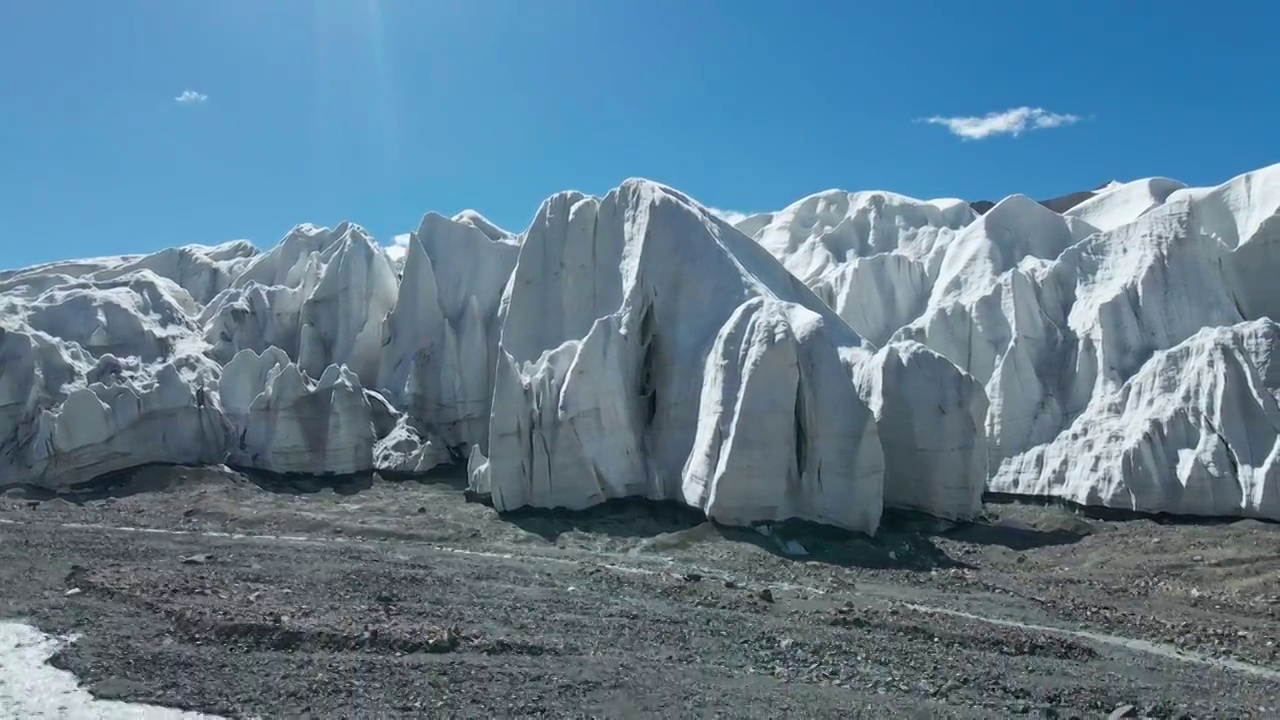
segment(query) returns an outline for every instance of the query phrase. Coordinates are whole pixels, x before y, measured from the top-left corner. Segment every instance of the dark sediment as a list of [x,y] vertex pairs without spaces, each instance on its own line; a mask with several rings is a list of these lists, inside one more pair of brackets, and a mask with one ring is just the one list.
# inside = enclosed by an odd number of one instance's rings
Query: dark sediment
[[[893,513],[875,539],[794,522],[759,530],[722,528],[674,506],[619,502],[587,513],[526,512],[502,517],[483,504],[465,502],[457,477],[431,481],[256,479],[197,469],[151,468],[70,500],[11,493],[0,499],[0,616],[28,620],[48,632],[80,635],[53,659],[101,696],[236,716],[588,717],[592,716],[859,717],[1103,717],[1130,703],[1139,717],[1267,717],[1280,710],[1280,527],[1249,520],[1198,524],[1092,518],[1054,507],[990,504],[985,522],[957,525]],[[1098,640],[1097,633],[1142,640],[1196,655],[1181,659]],[[1202,664],[1238,660],[1244,670]]]

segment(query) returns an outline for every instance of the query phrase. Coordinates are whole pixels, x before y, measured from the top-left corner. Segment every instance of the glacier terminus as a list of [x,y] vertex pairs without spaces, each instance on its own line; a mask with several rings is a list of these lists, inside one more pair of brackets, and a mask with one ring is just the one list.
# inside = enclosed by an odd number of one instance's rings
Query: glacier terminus
[[799,518],[872,534],[885,508],[909,509],[956,521],[976,517],[987,492],[1152,513],[1280,518],[1280,164],[1203,189],[1161,177],[1108,185],[1061,213],[1018,194],[979,211],[960,199],[918,200],[887,192],[826,191],[732,224],[673,187],[632,179],[600,197],[565,191],[546,199],[525,231],[513,234],[475,213],[425,215],[402,255],[392,256],[358,225],[298,226],[264,253],[247,242],[178,247],[147,255],[72,260],[0,272],[0,486],[68,490],[107,474],[148,464],[224,465],[281,474],[421,473],[444,464],[466,464],[471,489],[504,511],[524,507],[582,509],[627,496],[684,503],[727,525]]

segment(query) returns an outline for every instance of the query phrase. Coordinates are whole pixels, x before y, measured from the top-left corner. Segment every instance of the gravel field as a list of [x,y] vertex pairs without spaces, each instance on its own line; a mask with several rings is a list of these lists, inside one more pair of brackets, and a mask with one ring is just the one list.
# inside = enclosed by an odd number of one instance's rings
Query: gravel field
[[253,479],[220,469],[144,468],[76,498],[47,498],[11,489],[0,500],[0,619],[26,621],[55,636],[76,635],[51,659],[99,698],[161,705],[229,717],[1011,717],[1280,717],[1280,526],[1253,521],[1200,524],[1088,518],[1065,509],[994,503],[980,523],[957,525],[895,514],[875,539],[804,525],[728,530],[668,504],[620,503],[585,513],[498,513],[464,497],[461,479],[445,475],[428,482],[367,479],[296,481]]

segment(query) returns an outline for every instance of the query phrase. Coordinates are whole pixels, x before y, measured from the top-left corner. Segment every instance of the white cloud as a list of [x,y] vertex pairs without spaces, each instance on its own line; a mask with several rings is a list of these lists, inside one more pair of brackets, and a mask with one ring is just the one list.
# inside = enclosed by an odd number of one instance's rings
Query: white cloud
[[944,126],[953,134],[967,140],[978,140],[1000,135],[1010,135],[1015,137],[1026,131],[1061,127],[1077,123],[1085,119],[1078,115],[1054,113],[1041,108],[1024,106],[1000,112],[994,112],[983,116],[933,117],[921,119],[917,121]]
[[394,261],[400,261],[405,257],[410,239],[410,233],[405,233],[394,236],[391,245],[385,247],[385,251],[390,258]]
[[731,225],[735,225],[750,216],[753,213],[745,213],[737,211],[706,207],[708,211]]
[[180,105],[188,106],[204,104],[208,99],[208,96],[204,94],[191,90],[186,90],[173,100]]

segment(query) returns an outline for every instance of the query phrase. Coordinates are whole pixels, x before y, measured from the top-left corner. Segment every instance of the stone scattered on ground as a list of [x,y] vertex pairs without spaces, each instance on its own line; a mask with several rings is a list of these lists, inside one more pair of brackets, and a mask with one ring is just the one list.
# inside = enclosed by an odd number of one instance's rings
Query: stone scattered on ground
[[[777,525],[769,535],[711,525],[679,508],[632,502],[581,514],[525,513],[502,517],[484,505],[465,502],[460,484],[372,481],[357,486],[291,483],[288,493],[211,471],[186,470],[183,484],[166,484],[164,469],[148,469],[139,494],[126,487],[73,498],[0,497],[0,616],[28,620],[50,634],[80,636],[52,659],[100,697],[203,711],[233,718],[262,716],[609,717],[774,717],[1275,717],[1280,710],[1280,526],[1257,522],[1182,524],[1088,519],[1060,509],[991,504],[982,523],[945,526],[892,516],[875,539],[804,525]],[[1193,654],[1214,667],[1122,645],[1122,637]]]

